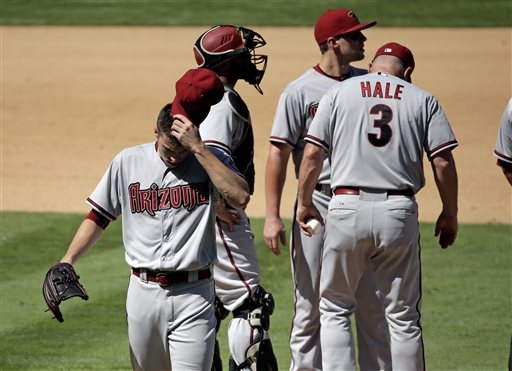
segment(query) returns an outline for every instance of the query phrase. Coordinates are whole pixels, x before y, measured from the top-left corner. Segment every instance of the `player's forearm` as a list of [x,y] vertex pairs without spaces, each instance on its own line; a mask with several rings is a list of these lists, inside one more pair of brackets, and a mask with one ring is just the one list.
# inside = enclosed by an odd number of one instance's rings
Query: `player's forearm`
[[204,144],[193,147],[192,151],[209,176],[211,180],[221,195],[228,204],[236,208],[244,208],[248,203],[250,199],[249,187],[245,180],[223,164]]
[[510,184],[511,186],[512,184],[512,170],[508,169],[502,168],[503,173]]
[[439,192],[443,207],[443,212],[448,215],[453,216],[457,216],[458,208],[458,178],[454,159],[450,150],[445,150],[433,159],[432,160],[432,165],[434,177]]
[[103,229],[90,219],[85,219],[80,226],[75,234],[73,239],[68,248],[67,252],[61,260],[63,262],[73,264],[82,256],[93,247],[102,234]]
[[510,163],[500,160],[498,160],[497,163],[498,165],[501,169],[504,175],[510,184],[511,186],[512,184],[512,163]]
[[280,208],[282,196],[282,193],[286,179],[286,169],[290,151],[285,151],[271,144],[269,150],[269,154],[267,160],[265,175],[265,185],[266,207],[266,218],[275,218],[280,219]]
[[298,189],[298,205],[303,206],[308,206],[312,205],[312,195],[321,172],[323,160],[324,160],[324,150],[318,146],[308,143],[305,148],[299,174]]

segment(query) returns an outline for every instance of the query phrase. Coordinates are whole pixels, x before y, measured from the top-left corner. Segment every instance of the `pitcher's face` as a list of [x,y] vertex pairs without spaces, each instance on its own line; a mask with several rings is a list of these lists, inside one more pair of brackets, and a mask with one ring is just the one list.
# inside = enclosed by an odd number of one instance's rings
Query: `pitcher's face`
[[162,133],[157,133],[156,136],[157,136],[158,148],[159,155],[163,162],[169,167],[175,167],[179,165],[186,158],[189,153],[189,151],[184,147],[181,144],[176,138],[172,137],[169,138],[166,134]]
[[339,38],[338,42],[340,46],[340,50],[342,54],[347,61],[352,62],[358,61],[364,59],[364,44],[367,39],[361,31],[357,31],[344,35]]

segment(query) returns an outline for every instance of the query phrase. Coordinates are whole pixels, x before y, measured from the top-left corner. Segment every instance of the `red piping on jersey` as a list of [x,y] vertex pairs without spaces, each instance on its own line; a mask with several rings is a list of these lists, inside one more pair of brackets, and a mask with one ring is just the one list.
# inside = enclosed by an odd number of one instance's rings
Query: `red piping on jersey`
[[330,75],[325,72],[320,68],[319,64],[313,67],[314,70],[323,75],[337,81],[341,81],[345,80],[348,76],[348,74],[345,74],[341,76],[334,76]]
[[219,233],[225,249],[227,253],[231,263],[240,279],[242,283],[246,286],[247,289],[249,294],[249,298],[252,298],[252,293],[251,289],[249,285],[244,278],[233,258],[230,250],[225,239],[225,238],[220,222],[218,218],[216,218],[216,222]]
[[225,144],[221,142],[213,140],[204,140],[203,142],[208,146],[210,146],[218,148],[224,151],[224,152],[228,152],[229,155],[231,155],[231,149]]
[[[313,141],[319,144],[320,144],[327,149],[329,148],[329,145],[325,142],[316,137],[313,136],[308,134],[305,138],[306,140],[309,139],[309,141]],[[314,142],[313,144],[315,144]]]
[[294,144],[287,139],[285,138],[275,136],[271,136],[269,140],[271,142],[276,142],[288,144],[289,146],[294,147]]
[[510,162],[512,162],[512,158],[505,155],[495,150],[494,153],[497,156],[502,160]]
[[432,154],[438,152],[445,147],[452,147],[458,145],[458,142],[455,140],[448,142],[441,145],[435,148],[434,149],[427,153],[428,158],[431,159]]
[[116,217],[112,215],[104,209],[99,205],[89,198],[87,198],[87,201],[96,208],[99,212],[103,214],[108,218],[112,220],[116,220]]

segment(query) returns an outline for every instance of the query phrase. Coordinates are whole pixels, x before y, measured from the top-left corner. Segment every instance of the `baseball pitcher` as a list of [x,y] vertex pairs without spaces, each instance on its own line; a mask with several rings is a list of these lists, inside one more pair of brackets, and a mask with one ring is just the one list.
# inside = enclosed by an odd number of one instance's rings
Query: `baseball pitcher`
[[73,264],[93,246],[109,223],[122,216],[125,259],[131,269],[126,304],[127,323],[132,366],[134,370],[209,370],[212,364],[215,340],[214,285],[211,275],[211,265],[216,258],[215,233],[215,215],[220,197],[233,207],[245,207],[250,197],[247,184],[228,156],[219,151],[208,149],[199,136],[198,126],[208,114],[210,107],[222,99],[224,92],[223,84],[215,74],[206,69],[191,69],[176,84],[176,97],[172,103],[165,106],[159,114],[155,131],[157,141],[125,149],[116,156],[98,185],[87,200],[92,210],[81,225],[62,260],[63,264]]

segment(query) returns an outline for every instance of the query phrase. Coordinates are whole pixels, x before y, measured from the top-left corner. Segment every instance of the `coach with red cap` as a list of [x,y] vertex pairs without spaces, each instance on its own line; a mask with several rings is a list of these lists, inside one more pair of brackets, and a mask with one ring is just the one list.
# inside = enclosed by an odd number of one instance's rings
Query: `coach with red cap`
[[381,297],[390,334],[392,370],[421,370],[425,369],[420,311],[422,299],[418,210],[415,195],[425,184],[423,161],[424,153],[430,162],[442,204],[442,210],[437,220],[434,233],[443,249],[453,244],[457,234],[457,174],[452,152],[457,142],[443,109],[434,96],[408,82],[415,65],[412,52],[404,46],[392,41],[379,48],[369,68],[369,74],[348,79],[329,91],[321,100],[315,117],[308,132],[299,176],[297,213],[296,220],[305,234],[312,234],[306,222],[311,218],[321,218],[320,213],[311,200],[324,158],[328,156],[331,166],[331,186],[333,195],[325,221],[325,229],[320,286],[321,338],[323,354],[323,370],[356,370],[350,316],[355,310],[372,311],[360,303],[355,293],[365,272],[371,269]]
[[[114,159],[96,188],[86,201],[93,208],[82,223],[61,262],[73,264],[93,246],[109,223],[122,216],[125,259],[131,269],[126,304],[126,311],[131,359],[133,370],[209,370],[212,364],[215,338],[214,286],[210,271],[212,262],[216,259],[215,218],[218,199],[221,197],[233,207],[244,207],[249,201],[248,185],[233,165],[232,160],[221,152],[206,148],[199,135],[198,127],[208,114],[210,107],[222,99],[225,89],[216,74],[206,69],[188,70],[176,84],[176,95],[172,104],[167,104],[160,112],[155,129],[156,141],[124,149]],[[94,296],[94,288],[89,292]]]

